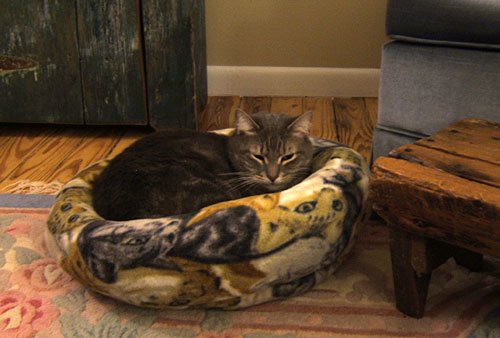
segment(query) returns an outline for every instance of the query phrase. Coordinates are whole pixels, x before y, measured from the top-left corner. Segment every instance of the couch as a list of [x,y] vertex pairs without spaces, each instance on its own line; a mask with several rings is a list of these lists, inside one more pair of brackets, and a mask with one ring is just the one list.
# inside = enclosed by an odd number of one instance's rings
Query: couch
[[381,76],[378,119],[374,132],[372,151],[372,162],[378,157],[386,155],[392,149],[430,135],[450,124],[464,118],[478,118],[500,123],[500,0],[389,0],[387,7],[386,28],[387,36],[394,40],[384,46],[382,54]]

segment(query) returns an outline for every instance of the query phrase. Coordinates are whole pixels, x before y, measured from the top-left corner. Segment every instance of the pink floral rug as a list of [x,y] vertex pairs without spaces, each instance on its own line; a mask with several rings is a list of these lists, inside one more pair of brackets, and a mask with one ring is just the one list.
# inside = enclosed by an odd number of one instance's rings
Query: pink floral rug
[[[243,337],[247,338],[346,337],[500,337],[500,277],[484,273],[473,273],[449,261],[433,273],[425,317],[419,320],[407,317],[395,310],[387,231],[382,224],[368,224],[356,246],[354,253],[332,278],[306,294],[285,301],[265,304],[240,311],[160,311],[136,308],[87,291],[63,272],[47,254],[43,236],[52,196],[34,195],[0,195],[0,337],[181,337]],[[498,262],[490,261],[490,270],[499,269]]]

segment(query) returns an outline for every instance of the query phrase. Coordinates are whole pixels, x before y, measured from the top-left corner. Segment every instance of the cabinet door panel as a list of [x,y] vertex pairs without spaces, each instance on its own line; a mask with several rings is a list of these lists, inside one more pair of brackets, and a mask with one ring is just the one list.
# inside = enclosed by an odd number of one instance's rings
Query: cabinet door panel
[[144,33],[149,115],[150,124],[155,128],[174,127],[195,128],[197,123],[197,116],[201,109],[206,104],[207,92],[205,37],[204,1],[196,0],[142,0],[142,5]]
[[84,98],[85,120],[87,124],[147,124],[147,115],[145,105],[145,94],[141,56],[142,47],[140,29],[140,5],[139,0],[116,0],[112,1],[92,0],[77,0],[78,25],[83,93]]
[[75,20],[75,1],[68,1],[15,0],[17,1],[0,1],[0,122],[11,122],[82,123],[83,118],[81,88]]

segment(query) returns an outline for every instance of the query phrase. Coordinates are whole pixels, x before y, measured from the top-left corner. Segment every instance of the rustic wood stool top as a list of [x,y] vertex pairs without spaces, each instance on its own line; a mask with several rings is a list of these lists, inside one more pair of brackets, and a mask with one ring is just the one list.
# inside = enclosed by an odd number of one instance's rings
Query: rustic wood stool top
[[500,257],[500,125],[477,119],[466,119],[452,125],[429,137],[393,150],[388,157],[381,157],[373,164],[370,191],[375,211],[389,223],[391,230],[391,251],[397,306],[402,312],[415,317],[422,317],[431,271],[452,256],[457,262],[474,270],[481,270],[482,254]]

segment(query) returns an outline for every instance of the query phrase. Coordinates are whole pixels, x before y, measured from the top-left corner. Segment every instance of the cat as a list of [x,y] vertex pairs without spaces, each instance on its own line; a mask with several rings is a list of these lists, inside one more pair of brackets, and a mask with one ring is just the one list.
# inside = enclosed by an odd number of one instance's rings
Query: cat
[[191,213],[212,204],[253,195],[282,191],[300,182],[311,173],[313,152],[313,147],[309,139],[312,120],[312,112],[307,112],[297,117],[292,117],[282,113],[259,112],[251,116],[238,108],[235,113],[235,132],[230,136],[208,132],[178,129],[172,129],[153,133],[135,142],[112,160],[92,184],[92,201],[95,211],[105,219],[120,221],[147,218],[156,218]]

